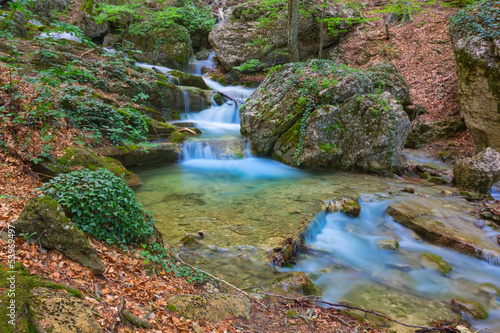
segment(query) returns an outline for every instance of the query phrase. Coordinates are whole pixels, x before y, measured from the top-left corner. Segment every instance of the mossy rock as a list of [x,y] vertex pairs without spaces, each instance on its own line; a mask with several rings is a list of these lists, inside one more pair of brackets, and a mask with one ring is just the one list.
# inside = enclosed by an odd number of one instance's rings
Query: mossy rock
[[177,161],[180,151],[178,147],[172,143],[166,142],[164,143],[152,144],[148,146],[126,145],[128,146],[113,146],[98,148],[96,151],[103,155],[120,161],[125,166],[129,166],[143,164],[148,164],[168,161],[173,162]]
[[437,269],[445,276],[449,275],[452,269],[452,268],[443,258],[438,255],[433,254],[428,252],[424,252],[422,255],[422,265],[436,269]]
[[100,168],[104,168],[119,176],[123,175],[126,182],[130,187],[141,185],[142,183],[138,176],[125,168],[120,161],[110,157],[102,157],[91,151],[84,148],[75,147],[66,149],[64,154],[61,158],[57,158],[51,155],[47,157],[42,161],[32,166],[33,170],[47,177],[54,177],[61,173],[68,173],[79,168],[86,168],[92,170],[96,170]]
[[177,71],[172,71],[168,73],[167,72],[167,77],[171,83],[172,81],[178,85],[196,87],[205,90],[211,90],[211,89],[206,83],[201,76],[198,76],[185,73],[175,70]]
[[325,210],[329,213],[340,212],[345,214],[351,217],[358,217],[361,211],[361,207],[358,202],[352,199],[348,198],[341,198],[339,199],[334,199],[325,204],[323,208]]
[[78,262],[92,270],[94,274],[99,275],[104,273],[105,267],[96,251],[90,244],[88,240],[83,233],[78,228],[65,214],[63,209],[56,200],[47,196],[31,198],[26,204],[18,220],[14,223],[16,235],[27,234],[32,235],[33,240],[38,239],[42,246],[49,249],[55,249],[63,253],[73,260]]
[[394,251],[400,248],[398,247],[400,246],[398,241],[393,239],[382,239],[377,242],[378,247],[383,250],[389,250]]
[[310,279],[304,272],[291,272],[281,277],[278,281],[273,284],[273,289],[280,293],[284,292],[290,294],[297,294],[318,296],[322,296],[322,292]]
[[177,132],[172,133],[171,141],[174,143],[180,143],[184,141],[186,139],[187,135],[185,132],[175,131]]
[[451,306],[454,311],[462,311],[469,315],[476,320],[484,320],[490,316],[484,306],[477,302],[464,300],[459,298],[456,298],[451,300]]

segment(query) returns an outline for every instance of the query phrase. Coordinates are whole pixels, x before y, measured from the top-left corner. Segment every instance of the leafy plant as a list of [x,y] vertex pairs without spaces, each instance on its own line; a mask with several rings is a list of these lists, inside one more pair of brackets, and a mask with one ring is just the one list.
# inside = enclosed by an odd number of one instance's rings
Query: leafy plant
[[483,0],[470,5],[451,18],[451,28],[459,30],[469,34],[473,34],[479,36],[480,38],[492,40],[500,38],[500,0]]
[[262,70],[264,66],[265,65],[259,61],[261,60],[256,59],[246,60],[243,64],[239,65],[241,66],[236,66],[233,68],[243,73],[247,73],[256,72]]
[[83,231],[87,232],[99,240],[104,240],[111,244],[116,243],[137,243],[146,241],[153,233],[153,224],[152,213],[145,211],[137,200],[135,194],[126,184],[124,179],[116,176],[108,170],[104,169],[93,171],[85,169],[65,174],[61,174],[42,186],[39,190],[58,201],[70,215],[75,224]]

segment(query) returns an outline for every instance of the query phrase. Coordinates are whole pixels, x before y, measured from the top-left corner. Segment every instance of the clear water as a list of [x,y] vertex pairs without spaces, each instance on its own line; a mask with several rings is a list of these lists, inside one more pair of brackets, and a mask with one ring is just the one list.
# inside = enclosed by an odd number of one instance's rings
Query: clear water
[[[308,229],[307,244],[318,252],[314,255],[301,255],[296,265],[291,270],[306,271],[323,292],[325,300],[345,301],[386,313],[404,322],[428,325],[431,321],[457,317],[449,308],[450,299],[457,296],[482,303],[491,312],[488,320],[474,324],[480,328],[487,326],[500,332],[500,311],[499,298],[481,284],[488,282],[500,287],[500,267],[424,242],[411,231],[394,222],[385,212],[387,205],[396,200],[407,200],[427,207],[455,228],[465,227],[467,233],[493,246],[489,238],[496,238],[496,232],[487,228],[477,229],[475,217],[466,213],[472,206],[463,199],[443,196],[440,192],[450,187],[429,184],[417,179],[393,179],[364,174],[341,172],[333,173],[311,172],[294,169],[273,160],[253,157],[249,151],[248,144],[239,133],[239,105],[253,93],[251,89],[234,86],[226,87],[205,78],[209,86],[236,99],[221,106],[212,105],[206,110],[197,113],[186,111],[182,118],[196,123],[204,134],[189,138],[182,147],[183,153],[177,164],[144,166],[134,170],[145,184],[137,190],[137,196],[146,208],[154,211],[158,226],[167,243],[175,244],[187,233],[203,232],[205,236],[198,248],[186,251],[180,255],[193,264],[244,288],[271,286],[277,275],[290,269],[283,269],[279,271],[269,265],[270,251],[296,232],[302,223],[313,221]],[[342,196],[360,197],[362,208],[360,218],[350,218],[342,214],[317,214],[323,201]],[[453,271],[446,277],[422,264],[421,256],[424,251],[440,255],[452,265]],[[401,247],[396,251],[379,250],[376,242],[383,238],[397,239]],[[408,186],[415,188],[418,194],[401,193],[393,189]]]

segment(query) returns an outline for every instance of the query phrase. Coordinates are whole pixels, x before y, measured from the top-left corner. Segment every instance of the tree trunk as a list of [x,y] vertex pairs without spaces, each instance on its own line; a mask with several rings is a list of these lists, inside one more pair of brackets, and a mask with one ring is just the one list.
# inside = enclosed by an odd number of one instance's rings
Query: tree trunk
[[300,0],[288,0],[288,46],[290,58],[290,62],[299,62],[299,55],[297,42],[298,38],[299,11],[300,5]]
[[318,59],[321,59],[321,55],[323,51],[324,33],[324,20],[327,2],[327,0],[323,0],[321,16],[320,36],[320,42],[319,46]]

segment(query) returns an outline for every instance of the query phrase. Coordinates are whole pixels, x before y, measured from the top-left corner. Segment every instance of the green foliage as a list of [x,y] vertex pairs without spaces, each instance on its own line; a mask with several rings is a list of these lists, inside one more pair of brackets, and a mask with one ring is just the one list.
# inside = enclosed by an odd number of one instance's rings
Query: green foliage
[[401,21],[411,21],[415,15],[423,11],[425,6],[429,6],[434,4],[438,1],[436,0],[389,0],[383,9],[377,10],[373,10],[372,13],[381,14],[390,13],[394,16],[391,18],[392,22]]
[[500,0],[482,0],[470,5],[451,18],[451,27],[464,32],[468,34],[472,34],[484,39],[492,40],[500,38]]
[[176,9],[177,18],[175,18],[175,22],[187,28],[191,35],[197,32],[209,32],[215,27],[216,19],[212,15],[210,7],[206,6],[201,8],[196,7],[191,0],[183,0],[183,6]]
[[233,68],[243,73],[250,73],[259,71],[263,69],[264,65],[257,59],[246,60],[243,64],[242,64]]
[[82,231],[87,232],[96,238],[111,243],[137,243],[147,241],[149,237],[153,235],[153,224],[152,213],[145,211],[137,200],[134,192],[126,184],[124,180],[105,169],[93,171],[85,169],[65,174],[61,174],[42,186],[40,190],[60,203],[69,214],[73,221]]
[[210,278],[206,275],[198,270],[194,270],[188,267],[185,267],[178,265],[167,259],[168,255],[164,247],[157,243],[154,243],[149,245],[143,244],[144,251],[141,251],[141,256],[146,264],[151,262],[160,265],[167,273],[171,273],[178,277],[182,277],[186,278],[188,282],[198,284],[202,284],[206,280]]

